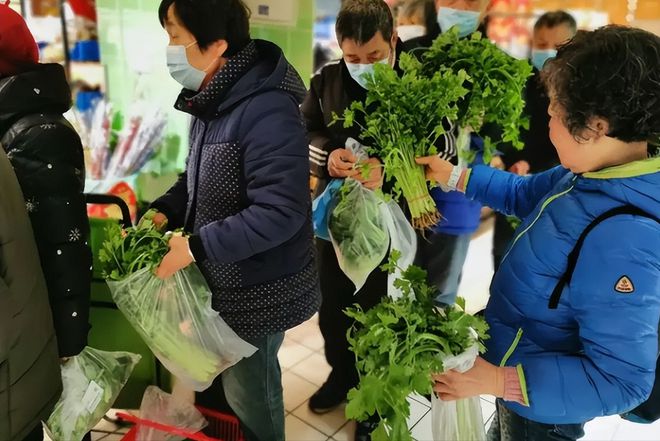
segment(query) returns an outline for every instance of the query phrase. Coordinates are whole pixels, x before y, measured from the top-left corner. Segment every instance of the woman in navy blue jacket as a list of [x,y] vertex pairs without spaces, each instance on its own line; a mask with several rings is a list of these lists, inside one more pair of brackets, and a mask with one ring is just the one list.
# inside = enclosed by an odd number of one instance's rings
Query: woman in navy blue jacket
[[193,233],[188,237],[173,237],[169,251],[158,270],[159,277],[166,278],[195,261],[202,271],[212,291],[213,307],[238,334],[260,350],[254,355],[221,374],[226,399],[242,422],[249,440],[284,440],[284,415],[280,368],[276,356],[286,330],[310,318],[318,308],[320,302],[312,232],[306,133],[298,110],[306,91],[299,76],[278,47],[269,42],[250,39],[247,7],[239,0],[214,0],[195,2],[180,0],[163,0],[159,11],[160,19],[170,38],[167,55],[170,74],[185,87],[174,107],[193,116],[190,134],[190,149],[186,170],[170,190],[153,204],[155,223]]
[[660,130],[660,37],[639,29],[611,26],[592,32],[581,32],[558,51],[557,59],[549,62],[544,73],[550,96],[550,137],[564,166],[527,178],[482,166],[463,171],[437,158],[423,158],[419,162],[429,165],[428,177],[439,182],[451,182],[470,198],[479,200],[502,212],[524,219],[493,281],[486,317],[491,329],[486,355],[466,374],[452,372],[436,377],[436,391],[445,401],[487,393],[498,397],[497,416],[491,432],[491,440],[573,440],[583,436],[583,424],[595,417],[625,413],[646,400],[652,389],[658,353],[658,324],[660,317],[660,159],[658,149]]

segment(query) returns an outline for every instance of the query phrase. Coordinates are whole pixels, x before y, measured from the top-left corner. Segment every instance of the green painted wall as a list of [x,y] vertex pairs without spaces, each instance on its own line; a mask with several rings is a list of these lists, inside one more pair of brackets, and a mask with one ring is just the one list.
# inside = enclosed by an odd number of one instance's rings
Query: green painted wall
[[[187,137],[188,117],[172,108],[181,87],[168,75],[165,60],[166,35],[158,22],[157,11],[161,0],[96,0],[99,20],[99,38],[102,62],[106,69],[108,94],[115,107],[126,115],[132,106],[142,98],[149,104],[167,110],[169,119],[168,132],[170,139],[158,158],[151,162],[146,171],[164,177],[165,182],[160,185],[152,179],[139,178],[138,190],[139,198],[150,201],[170,183],[174,174],[183,168],[187,151]],[[287,57],[307,82],[312,74],[312,48],[314,13],[314,0],[296,0],[299,5],[296,26],[284,26],[260,24],[252,24],[252,38],[268,39],[281,46]]]

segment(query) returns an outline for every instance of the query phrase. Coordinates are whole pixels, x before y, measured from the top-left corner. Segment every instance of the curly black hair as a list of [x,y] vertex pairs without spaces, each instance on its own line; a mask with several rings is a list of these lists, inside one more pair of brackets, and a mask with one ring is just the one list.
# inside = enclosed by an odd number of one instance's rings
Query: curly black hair
[[547,63],[542,73],[544,82],[554,102],[562,110],[564,122],[572,135],[578,139],[588,130],[590,120],[595,117],[603,118],[609,125],[609,136],[628,143],[646,141],[652,146],[656,146],[660,140],[660,37],[640,29],[614,25],[609,25],[590,32],[581,31],[571,40],[559,48],[557,57]]

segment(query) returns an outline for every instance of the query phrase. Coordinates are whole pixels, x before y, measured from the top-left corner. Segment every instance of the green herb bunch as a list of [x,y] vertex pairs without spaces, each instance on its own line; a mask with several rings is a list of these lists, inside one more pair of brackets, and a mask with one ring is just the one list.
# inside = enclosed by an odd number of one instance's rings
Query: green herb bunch
[[[380,423],[372,434],[373,441],[404,441],[412,439],[407,424],[411,408],[406,398],[412,393],[427,395],[432,393],[432,373],[443,372],[442,357],[461,354],[476,343],[484,350],[483,340],[487,339],[488,327],[484,320],[466,313],[464,299],[457,299],[457,306],[440,309],[432,302],[437,291],[428,284],[426,271],[411,265],[394,284],[404,293],[397,301],[387,298],[370,310],[364,311],[358,306],[347,310],[346,314],[357,322],[347,334],[351,349],[356,355],[360,381],[359,386],[349,392],[349,403],[346,410],[347,417],[362,421],[373,415],[379,415]],[[394,272],[400,254],[395,250],[383,269]]]
[[151,220],[143,220],[138,227],[129,228],[124,230],[119,224],[113,224],[106,229],[107,238],[99,252],[99,260],[102,266],[102,275],[106,280],[119,281],[132,274],[144,268],[155,269],[160,263],[169,250],[169,240],[171,236],[160,232]]
[[[346,128],[360,125],[364,139],[372,142],[368,154],[379,157],[384,165],[385,178],[389,181],[394,181],[394,193],[398,198],[401,194],[407,200],[414,228],[423,230],[436,225],[440,218],[435,203],[430,195],[423,167],[416,164],[415,158],[437,154],[436,142],[447,132],[447,121],[456,120],[459,114],[458,102],[469,92],[463,86],[468,77],[466,72],[454,72],[449,69],[439,69],[431,75],[424,75],[422,63],[410,54],[402,54],[399,65],[403,72],[401,76],[390,66],[382,64],[375,65],[375,73],[367,79],[367,98],[365,103],[355,101],[345,112],[342,118],[335,116],[335,122],[340,119]],[[363,127],[357,121],[357,114],[363,114],[365,123]]]
[[494,140],[484,135],[484,162],[489,163],[498,144],[502,142],[510,143],[518,149],[524,147],[520,138],[521,129],[529,127],[529,120],[523,116],[524,106],[524,89],[528,78],[532,72],[532,67],[528,61],[515,59],[504,52],[478,31],[468,38],[459,38],[458,30],[454,28],[438,37],[430,49],[423,54],[424,74],[428,76],[434,74],[438,69],[449,68],[455,72],[467,72],[469,76],[464,86],[469,90],[461,102],[457,123],[460,128],[470,128],[479,136],[485,125],[495,126],[502,131],[502,140]]

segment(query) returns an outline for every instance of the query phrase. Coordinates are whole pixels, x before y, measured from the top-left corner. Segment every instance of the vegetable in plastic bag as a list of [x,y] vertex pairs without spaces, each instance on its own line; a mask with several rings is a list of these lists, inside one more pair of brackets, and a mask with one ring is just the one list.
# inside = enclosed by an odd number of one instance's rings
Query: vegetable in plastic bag
[[329,230],[332,243],[335,250],[340,268],[356,287],[356,292],[360,290],[366,281],[370,273],[379,266],[386,257],[389,247],[389,235],[387,225],[383,213],[384,201],[372,191],[364,187],[360,182],[349,178],[344,183],[338,195],[338,200],[331,212],[329,220]]
[[195,391],[202,391],[209,387],[219,374],[242,359],[250,356],[256,352],[256,348],[239,337],[211,307],[211,292],[203,276],[195,264],[179,271],[173,276],[165,280],[158,279],[149,268],[144,268],[120,281],[108,282],[115,303],[154,353],[167,369]]
[[[146,390],[141,403],[140,410],[140,415],[142,419],[147,420],[168,426],[184,430],[191,433],[195,433],[200,431],[206,427],[208,423],[202,414],[197,410],[193,404],[180,399],[170,394],[164,392],[157,387],[153,386],[149,386]],[[141,441],[180,441],[185,438],[172,434],[167,434],[156,429],[144,426],[139,426],[136,440],[137,439]]]
[[[447,402],[440,400],[433,393],[432,404],[432,431],[434,441],[456,440],[467,441],[482,441],[486,439],[482,410],[479,396]],[[463,373],[471,369],[474,365],[475,361],[479,354],[479,347],[475,344],[461,355],[443,358],[443,367],[445,371],[454,370]]]
[[135,366],[142,356],[136,354],[124,352],[106,352],[87,347],[77,356],[73,357],[61,367],[63,386],[63,392],[52,413],[45,425],[46,432],[53,441],[80,441],[89,431],[93,429],[110,409],[128,380]]

